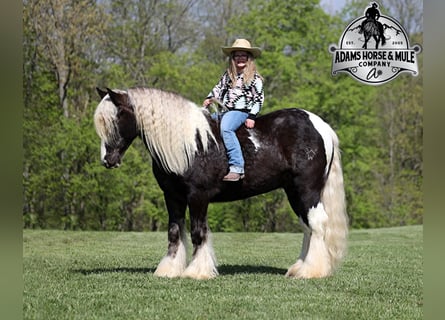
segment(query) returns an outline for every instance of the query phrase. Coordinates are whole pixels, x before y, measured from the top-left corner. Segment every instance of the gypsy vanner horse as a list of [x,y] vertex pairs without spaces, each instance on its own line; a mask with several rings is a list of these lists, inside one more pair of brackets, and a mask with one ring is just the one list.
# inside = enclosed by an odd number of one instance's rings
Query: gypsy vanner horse
[[[135,138],[140,136],[152,157],[154,175],[164,193],[164,197],[169,216],[167,254],[160,262],[153,274],[163,277],[187,277],[197,279],[215,278],[218,274],[207,218],[207,210],[210,202],[234,201],[283,188],[293,209],[303,226],[304,234],[301,253],[295,263],[288,269],[286,276],[298,278],[319,278],[331,275],[345,254],[348,229],[343,179],[338,138],[330,126],[314,114],[301,109],[284,109],[257,117],[254,130],[242,127],[237,131],[245,161],[245,178],[237,182],[225,182],[221,180],[228,170],[228,163],[217,120],[212,119],[209,111],[176,94],[153,88],[131,88],[127,90],[98,90],[101,100],[94,114],[94,124],[101,141],[101,161],[106,168],[118,167],[125,152]],[[189,209],[193,250],[191,261],[187,265],[185,216],[187,206]]]

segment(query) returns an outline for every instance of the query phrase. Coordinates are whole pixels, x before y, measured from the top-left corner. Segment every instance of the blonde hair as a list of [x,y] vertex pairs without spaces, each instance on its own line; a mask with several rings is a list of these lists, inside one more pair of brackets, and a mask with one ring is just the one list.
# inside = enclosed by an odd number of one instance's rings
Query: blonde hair
[[127,91],[133,103],[137,124],[144,134],[144,139],[151,154],[157,158],[161,166],[168,172],[172,172],[178,174],[183,174],[191,165],[199,148],[196,140],[197,134],[200,137],[203,150],[206,153],[211,142],[216,144],[216,140],[211,129],[208,121],[201,109],[195,104],[179,95],[157,89],[141,88],[134,88]]
[[[256,65],[255,63],[255,59],[253,56],[250,52],[246,52],[248,55],[248,59],[246,63],[246,66],[243,71],[244,76],[243,77],[243,84],[245,85],[249,85],[254,79],[256,73],[263,81],[263,77],[258,73]],[[232,52],[232,53],[229,57],[229,67],[227,71],[229,76],[231,80],[231,85],[233,88],[236,84],[237,74],[238,76],[237,71],[236,64],[233,58],[234,52]]]

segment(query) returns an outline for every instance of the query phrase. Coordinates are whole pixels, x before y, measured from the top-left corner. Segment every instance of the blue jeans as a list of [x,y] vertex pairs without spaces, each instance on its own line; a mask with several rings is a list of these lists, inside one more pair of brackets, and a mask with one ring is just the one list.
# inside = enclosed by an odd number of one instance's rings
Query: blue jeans
[[241,147],[235,132],[240,126],[244,124],[248,116],[248,113],[240,111],[235,110],[231,110],[223,114],[223,116],[220,125],[220,129],[222,138],[227,151],[229,165],[230,167],[230,172],[236,172],[234,173],[244,174],[244,159],[242,154]]

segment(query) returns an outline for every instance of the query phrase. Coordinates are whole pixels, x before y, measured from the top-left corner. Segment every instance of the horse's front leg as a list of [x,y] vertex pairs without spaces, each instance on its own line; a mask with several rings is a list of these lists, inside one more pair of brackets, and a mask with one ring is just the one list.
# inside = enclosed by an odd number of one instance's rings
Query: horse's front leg
[[207,221],[207,216],[208,200],[200,198],[189,197],[189,208],[191,224],[191,237],[193,245],[193,255],[190,263],[182,275],[182,277],[186,277],[196,279],[210,279],[216,277],[218,273],[216,266],[216,260],[211,240],[211,235]]
[[165,200],[169,215],[168,244],[168,248],[167,255],[162,259],[154,273],[156,276],[173,278],[181,276],[186,267],[187,254],[186,251],[186,238],[185,221],[186,199],[178,196],[164,194]]

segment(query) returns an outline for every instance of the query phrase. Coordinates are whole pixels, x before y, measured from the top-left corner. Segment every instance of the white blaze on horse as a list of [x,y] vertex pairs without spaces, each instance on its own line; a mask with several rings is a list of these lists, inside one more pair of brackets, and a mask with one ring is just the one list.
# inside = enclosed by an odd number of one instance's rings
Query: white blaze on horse
[[[286,276],[300,278],[319,278],[331,275],[345,254],[348,228],[343,180],[338,137],[329,125],[316,115],[300,109],[284,109],[258,117],[254,129],[240,128],[237,133],[245,160],[245,178],[237,182],[225,182],[221,180],[229,168],[224,146],[219,134],[217,122],[211,118],[209,112],[177,94],[149,88],[133,88],[126,90],[98,90],[102,99],[95,112],[94,119],[96,130],[101,140],[101,161],[106,168],[118,167],[125,152],[136,137],[141,137],[153,159],[153,173],[163,191],[169,217],[167,254],[159,263],[154,275],[165,277],[188,277],[198,279],[209,279],[218,275],[216,259],[212,246],[206,211],[210,202],[234,201],[264,193],[280,188],[284,189],[291,206],[303,225],[304,235],[301,253],[294,264],[288,269]],[[185,214],[188,206],[190,216],[193,253],[191,261],[187,264]]]

